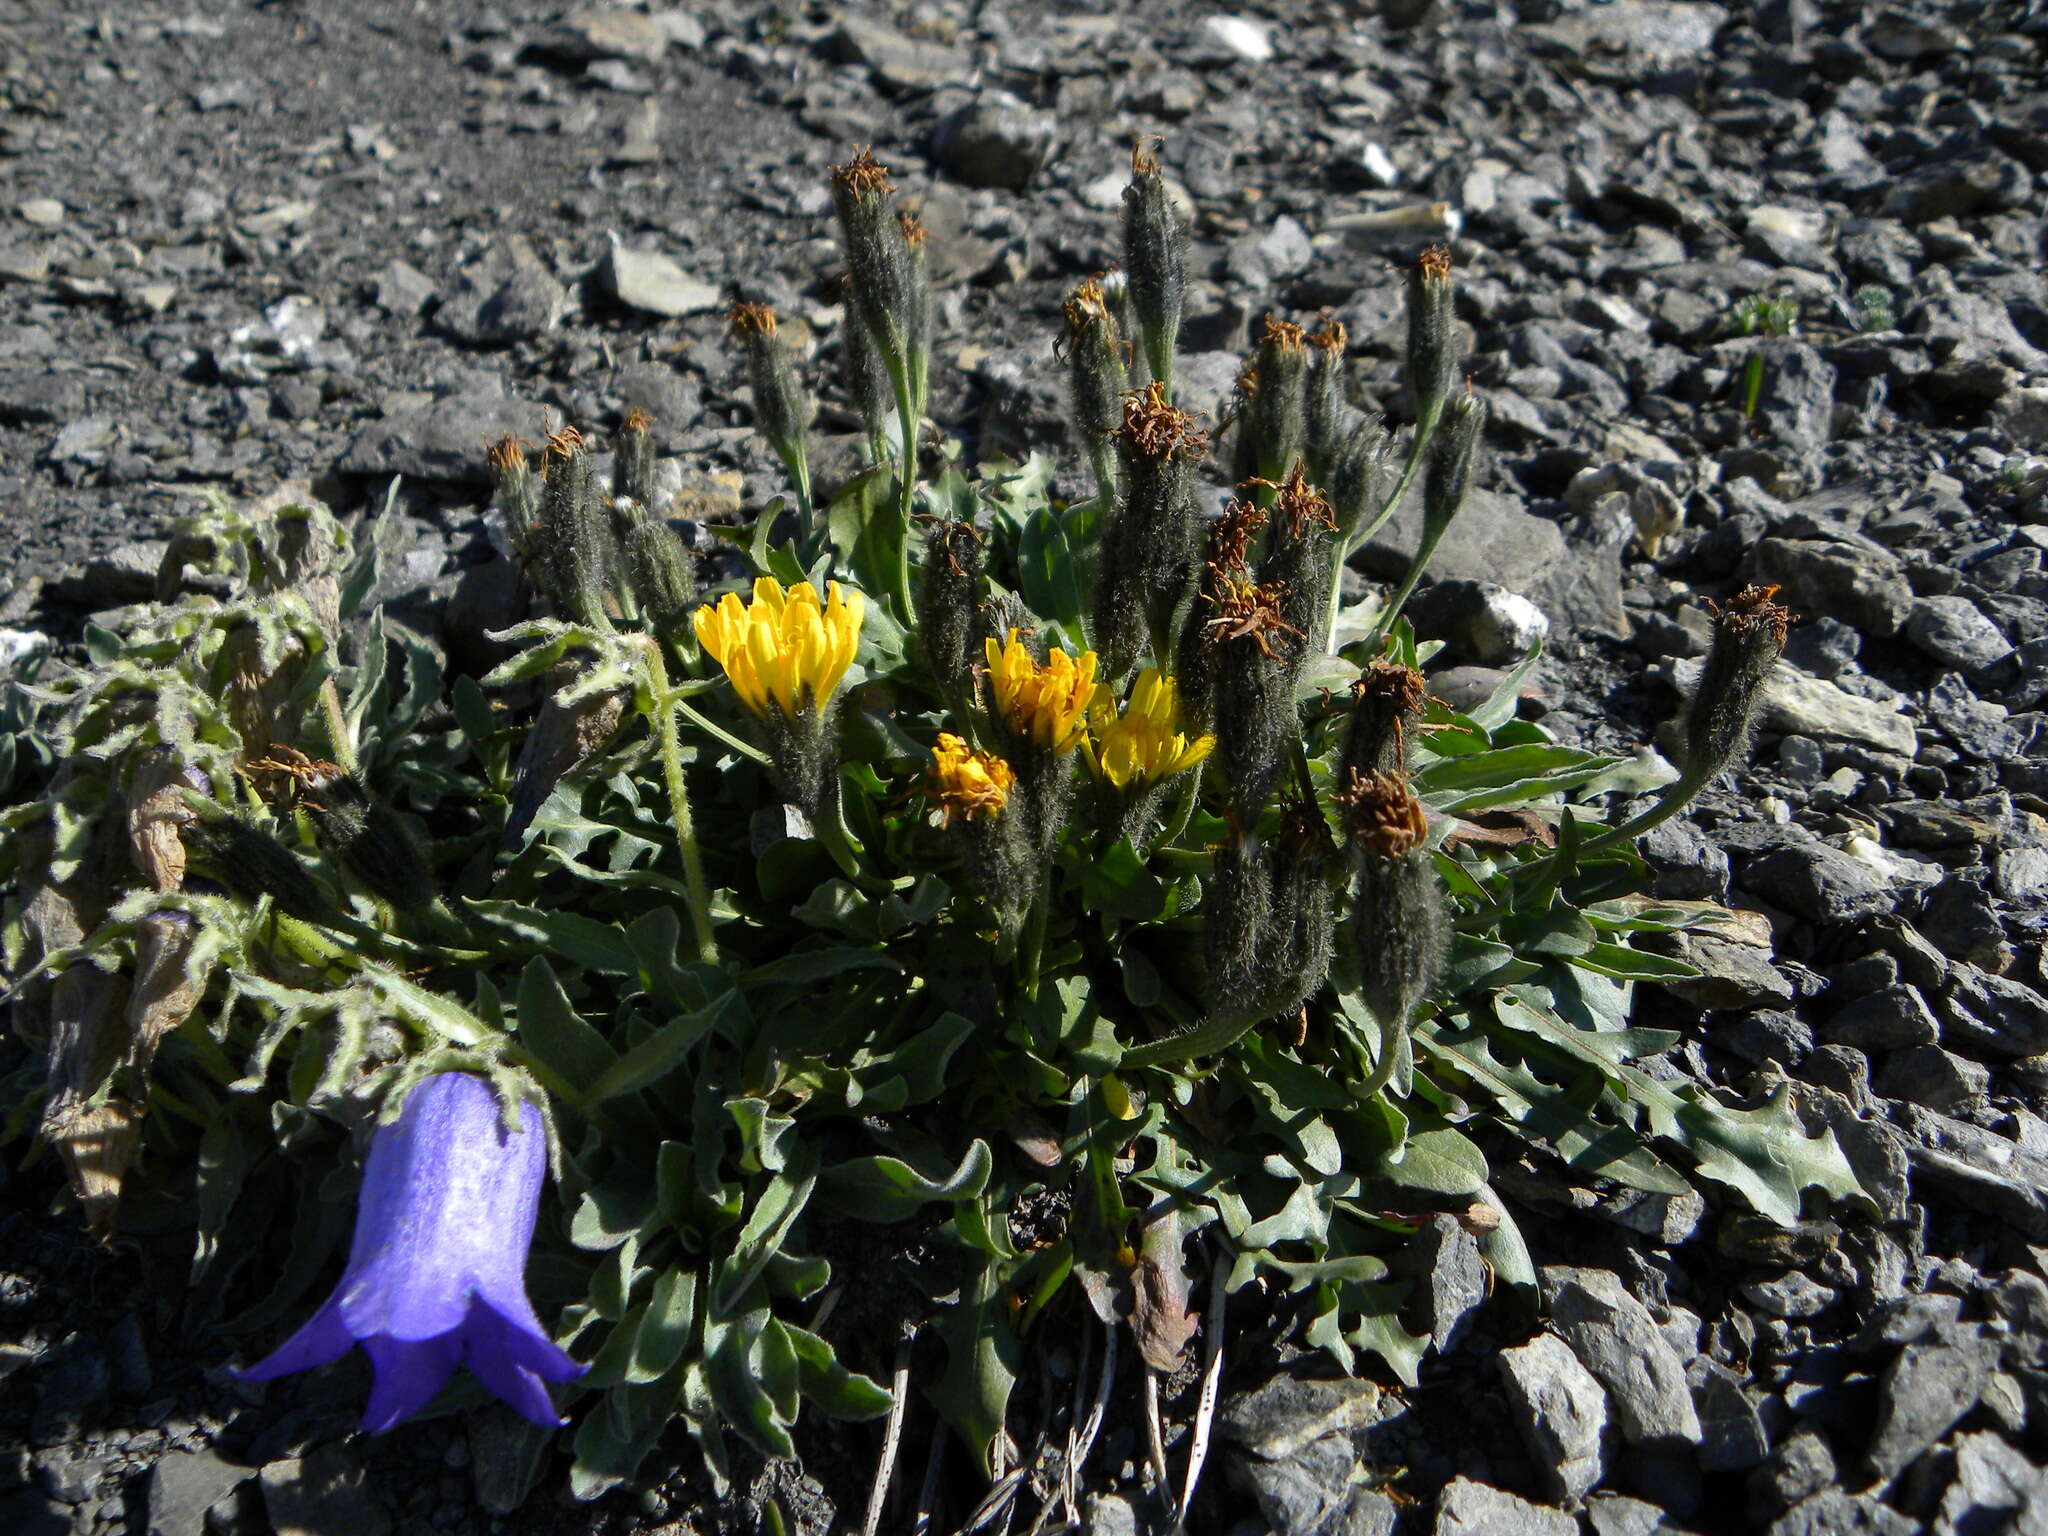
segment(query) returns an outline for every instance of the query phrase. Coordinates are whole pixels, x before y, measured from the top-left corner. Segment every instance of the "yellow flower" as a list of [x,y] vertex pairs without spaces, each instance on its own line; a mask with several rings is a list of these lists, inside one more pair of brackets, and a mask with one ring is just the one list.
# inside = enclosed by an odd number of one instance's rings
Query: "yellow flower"
[[1055,651],[1042,667],[1020,640],[1017,628],[1009,629],[1007,646],[1000,646],[992,636],[985,641],[989,677],[998,716],[1015,737],[1062,754],[1073,749],[1085,736],[1087,711],[1096,691],[1097,653],[1085,651],[1078,660],[1062,651]]
[[1182,731],[1176,683],[1152,667],[1141,671],[1121,715],[1117,715],[1105,689],[1091,713],[1094,740],[1085,746],[1091,772],[1119,790],[1132,791],[1162,782],[1203,761],[1216,745],[1213,734],[1191,739]]
[[737,594],[726,593],[716,606],[700,607],[693,620],[699,643],[725,670],[741,702],[758,717],[768,719],[771,705],[792,720],[806,707],[823,708],[838,687],[855,655],[865,609],[864,594],[830,582],[828,601],[821,607],[816,591],[808,581],[786,589],[769,577],[755,580],[751,603],[743,605]]
[[933,750],[933,762],[927,794],[939,810],[942,824],[949,825],[957,817],[971,821],[995,816],[1004,809],[1015,775],[1006,761],[991,753],[970,749],[963,739],[951,733],[941,733]]

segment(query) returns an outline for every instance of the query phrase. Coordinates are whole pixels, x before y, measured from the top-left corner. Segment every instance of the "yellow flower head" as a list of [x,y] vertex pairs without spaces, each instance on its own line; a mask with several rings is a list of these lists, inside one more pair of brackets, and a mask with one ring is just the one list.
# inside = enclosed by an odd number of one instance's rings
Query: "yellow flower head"
[[970,821],[991,818],[1004,810],[1015,774],[1001,756],[969,748],[963,739],[951,733],[940,733],[935,746],[927,793],[939,811],[942,825],[949,825],[956,817]]
[[817,592],[808,581],[787,589],[765,576],[755,580],[751,602],[744,605],[736,594],[726,593],[715,606],[700,607],[693,619],[699,644],[724,668],[741,702],[759,718],[768,719],[771,707],[792,720],[807,706],[821,710],[838,687],[854,657],[865,609],[865,595],[830,582],[828,600],[821,606]]
[[1062,651],[1054,651],[1042,667],[1019,638],[1017,629],[1011,627],[1005,647],[991,637],[985,641],[989,677],[998,716],[1016,738],[1062,753],[1072,750],[1085,736],[1087,711],[1096,691],[1097,653],[1085,651],[1078,660]]
[[1142,670],[1120,716],[1104,689],[1092,712],[1093,741],[1085,747],[1091,772],[1120,791],[1134,791],[1162,782],[1203,761],[1216,745],[1213,734],[1190,739],[1181,729],[1177,684],[1153,667]]

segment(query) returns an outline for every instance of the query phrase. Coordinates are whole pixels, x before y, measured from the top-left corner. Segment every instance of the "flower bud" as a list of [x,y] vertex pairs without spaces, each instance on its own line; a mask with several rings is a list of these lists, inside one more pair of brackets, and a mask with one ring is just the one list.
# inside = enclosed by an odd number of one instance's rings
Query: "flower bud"
[[1352,684],[1348,726],[1338,770],[1339,782],[1407,772],[1409,737],[1421,719],[1426,697],[1425,681],[1420,673],[1404,665],[1377,658],[1368,663],[1360,677]]
[[757,429],[786,466],[793,466],[806,456],[806,429],[812,410],[798,381],[787,349],[778,338],[778,319],[774,310],[765,304],[743,303],[733,306],[729,316],[731,332],[739,342],[745,364]]
[[1008,762],[993,753],[973,750],[957,734],[940,733],[924,790],[943,827],[958,843],[971,879],[988,905],[1000,931],[1012,941],[1021,928],[1036,893],[1040,864],[1033,855],[1025,816],[1012,806],[1018,778]]
[[1685,779],[1702,785],[1735,763],[1745,753],[1756,723],[1764,687],[1781,656],[1794,615],[1774,600],[1776,586],[1748,586],[1723,606],[1707,601],[1715,620],[1714,636],[1687,713]]
[[1131,180],[1124,193],[1124,265],[1128,278],[1128,289],[1152,379],[1162,386],[1162,400],[1170,393],[1174,355],[1185,301],[1187,228],[1175,210],[1156,156],[1141,141],[1133,150]]
[[320,839],[367,891],[400,910],[409,911],[432,904],[437,894],[432,870],[406,823],[389,807],[371,793],[360,777],[331,764],[317,763],[301,771],[300,778],[316,816],[314,822]]
[[969,522],[943,518],[928,525],[917,593],[917,639],[932,677],[953,700],[964,702],[973,698],[977,664],[983,659],[990,636],[983,609],[984,589],[981,539]]
[[204,866],[207,874],[233,892],[250,900],[267,896],[286,914],[309,922],[326,923],[335,915],[334,905],[298,857],[272,835],[232,813],[217,811],[211,815],[188,798],[187,803],[200,813],[184,834],[189,853]]
[[626,526],[622,550],[626,582],[652,633],[667,639],[680,635],[698,598],[694,558],[672,525],[647,511],[644,503],[635,502],[623,520]]
[[1348,552],[1371,515],[1377,511],[1388,489],[1387,455],[1391,440],[1380,420],[1368,418],[1354,424],[1338,450],[1327,487],[1342,546]]
[[1095,634],[1109,680],[1119,683],[1130,674],[1148,642],[1161,661],[1195,581],[1198,534],[1194,487],[1196,466],[1207,451],[1208,437],[1194,427],[1194,416],[1169,404],[1158,381],[1125,396],[1118,438],[1125,490],[1124,498],[1103,533],[1096,599]]
[[1283,812],[1274,863],[1264,984],[1267,1009],[1275,1016],[1296,1010],[1321,987],[1329,971],[1332,950],[1331,873],[1337,864],[1337,849],[1320,807],[1313,798],[1297,798]]
[[1453,400],[1447,408],[1442,422],[1430,444],[1423,500],[1424,544],[1432,550],[1461,507],[1468,488],[1476,449],[1487,414],[1484,402],[1468,393]]
[[1065,330],[1061,346],[1069,371],[1070,396],[1076,432],[1093,469],[1103,508],[1113,507],[1117,488],[1115,436],[1121,421],[1123,399],[1127,386],[1123,339],[1100,284],[1093,278],[1079,284],[1064,305]]
[[531,559],[537,552],[540,509],[540,483],[528,463],[526,451],[531,445],[509,435],[490,445],[486,457],[496,483],[496,499],[504,517],[508,541],[521,556]]
[[1238,480],[1278,481],[1302,453],[1306,437],[1306,390],[1308,370],[1306,335],[1301,326],[1267,315],[1254,362],[1240,380],[1243,399],[1237,426],[1236,461]]
[[615,499],[625,499],[645,507],[653,505],[656,452],[652,432],[653,418],[641,408],[634,407],[627,410],[615,445],[613,471],[613,494]]
[[885,169],[864,148],[848,163],[831,169],[832,194],[849,275],[846,292],[890,378],[908,380],[908,362],[914,339],[916,278],[909,245],[892,205],[893,192]]
[[545,480],[541,503],[536,577],[560,615],[572,622],[607,631],[611,628],[605,593],[614,575],[616,548],[608,503],[596,484],[593,463],[581,435],[572,426],[550,438],[545,459]]
[[1357,967],[1361,996],[1389,1031],[1404,1031],[1413,1011],[1437,981],[1450,936],[1433,857],[1426,848],[1427,816],[1403,775],[1353,775],[1336,797],[1357,871],[1353,908],[1347,931]]
[[849,303],[846,318],[840,329],[842,383],[867,434],[872,455],[878,459],[884,455],[892,426],[893,400],[886,366],[859,316]]
[[1345,326],[1335,319],[1327,319],[1323,326],[1306,338],[1310,350],[1306,388],[1304,457],[1307,473],[1314,483],[1329,488],[1348,433],[1351,409],[1345,396],[1345,358],[1348,339]]
[[1255,1017],[1263,1014],[1264,947],[1269,938],[1272,897],[1271,863],[1261,842],[1235,831],[1212,855],[1212,873],[1203,891],[1204,945],[1207,975],[1207,1007],[1212,1019]]
[[1453,304],[1452,254],[1447,246],[1434,246],[1425,251],[1411,271],[1407,296],[1408,326],[1408,383],[1417,403],[1417,430],[1424,433],[1432,427],[1449,398],[1458,363]]

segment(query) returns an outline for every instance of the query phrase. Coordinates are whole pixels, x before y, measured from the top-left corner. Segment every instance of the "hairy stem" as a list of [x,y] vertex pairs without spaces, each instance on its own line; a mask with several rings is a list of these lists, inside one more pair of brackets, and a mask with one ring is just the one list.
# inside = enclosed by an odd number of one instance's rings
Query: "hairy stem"
[[718,956],[711,925],[709,889],[693,821],[683,766],[676,712],[681,702],[674,697],[659,644],[647,644],[643,650],[655,731],[657,736],[678,848],[684,871],[686,893],[698,958],[703,964],[716,964]]

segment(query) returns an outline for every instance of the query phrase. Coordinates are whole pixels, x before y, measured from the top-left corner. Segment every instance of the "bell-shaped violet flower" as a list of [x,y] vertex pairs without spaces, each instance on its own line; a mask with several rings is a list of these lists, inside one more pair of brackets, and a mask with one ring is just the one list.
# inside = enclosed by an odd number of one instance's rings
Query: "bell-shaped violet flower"
[[521,1134],[507,1133],[493,1089],[479,1076],[457,1072],[432,1075],[414,1088],[395,1121],[376,1130],[367,1159],[349,1260],[339,1288],[287,1342],[240,1376],[259,1382],[333,1362],[360,1342],[373,1364],[373,1384],[361,1428],[381,1433],[424,1407],[463,1363],[498,1397],[538,1426],[562,1423],[544,1383],[572,1381],[586,1369],[548,1339],[526,1294],[523,1273],[546,1171],[546,1138],[535,1105],[521,1104]]

